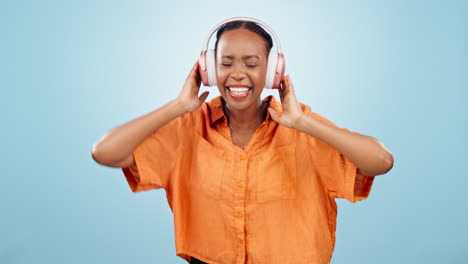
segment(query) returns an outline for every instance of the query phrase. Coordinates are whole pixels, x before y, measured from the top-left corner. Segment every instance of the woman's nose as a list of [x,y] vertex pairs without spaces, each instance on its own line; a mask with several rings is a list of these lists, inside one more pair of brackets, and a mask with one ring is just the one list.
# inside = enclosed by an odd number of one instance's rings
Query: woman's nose
[[240,80],[245,78],[245,75],[241,73],[237,72],[234,73],[233,74],[232,72],[231,77],[236,80]]
[[234,67],[233,70],[230,75],[232,78],[237,80],[245,78],[245,72],[244,72],[240,69],[238,68],[240,67]]

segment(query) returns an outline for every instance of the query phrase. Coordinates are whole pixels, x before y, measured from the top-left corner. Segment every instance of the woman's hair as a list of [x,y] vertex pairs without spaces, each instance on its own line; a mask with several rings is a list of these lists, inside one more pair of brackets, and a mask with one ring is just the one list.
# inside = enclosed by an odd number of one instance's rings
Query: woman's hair
[[227,31],[240,28],[244,28],[249,30],[257,34],[262,37],[265,41],[267,54],[267,57],[273,45],[273,42],[271,37],[262,27],[257,24],[253,22],[247,21],[232,21],[225,24],[219,28],[216,35],[215,50],[215,55],[217,50],[218,42],[223,33]]

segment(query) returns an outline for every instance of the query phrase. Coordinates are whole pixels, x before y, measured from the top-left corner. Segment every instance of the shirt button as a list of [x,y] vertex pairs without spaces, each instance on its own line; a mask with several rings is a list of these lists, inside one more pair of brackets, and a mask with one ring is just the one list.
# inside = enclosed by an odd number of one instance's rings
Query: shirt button
[[243,215],[241,212],[238,212],[236,215],[236,217],[240,218],[244,216]]
[[243,239],[239,239],[239,243],[242,244],[243,244]]
[[241,189],[242,187],[243,189],[243,184],[241,183],[240,183],[236,186]]
[[246,156],[245,155],[241,155],[240,158],[242,160],[246,160]]

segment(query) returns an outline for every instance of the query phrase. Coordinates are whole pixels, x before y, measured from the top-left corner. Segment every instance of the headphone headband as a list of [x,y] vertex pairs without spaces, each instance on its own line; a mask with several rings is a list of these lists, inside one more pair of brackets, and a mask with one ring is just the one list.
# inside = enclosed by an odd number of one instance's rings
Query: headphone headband
[[268,25],[261,21],[257,19],[249,17],[234,17],[225,20],[221,22],[212,29],[209,33],[205,40],[204,44],[202,48],[202,52],[207,51],[208,47],[209,41],[214,33],[223,25],[229,22],[236,21],[243,21],[254,22],[261,25],[262,26],[272,33],[276,43],[276,48],[278,53],[282,53],[281,46],[281,44],[278,37],[271,27],[268,26]]

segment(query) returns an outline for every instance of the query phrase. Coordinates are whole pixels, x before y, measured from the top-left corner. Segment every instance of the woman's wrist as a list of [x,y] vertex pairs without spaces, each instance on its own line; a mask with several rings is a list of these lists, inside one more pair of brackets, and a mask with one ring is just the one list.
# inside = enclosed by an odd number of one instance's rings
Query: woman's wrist
[[189,112],[186,108],[187,104],[178,98],[169,102],[168,105],[172,111],[176,116],[177,117],[183,115],[188,112]]
[[302,110],[300,115],[293,124],[294,129],[301,131],[300,129],[304,126],[300,123],[304,121],[303,117],[305,114],[306,113],[302,112]]

